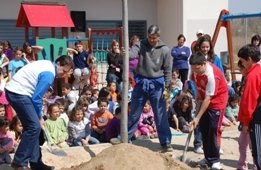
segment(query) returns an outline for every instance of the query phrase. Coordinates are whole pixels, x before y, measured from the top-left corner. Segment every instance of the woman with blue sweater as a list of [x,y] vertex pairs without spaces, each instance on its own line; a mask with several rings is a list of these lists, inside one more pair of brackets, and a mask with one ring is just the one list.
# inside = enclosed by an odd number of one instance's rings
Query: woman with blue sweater
[[190,51],[189,47],[185,46],[184,45],[184,44],[186,40],[185,36],[182,34],[180,34],[177,39],[178,41],[178,45],[172,48],[171,53],[171,54],[173,58],[173,69],[179,70],[180,77],[183,84],[184,84],[187,79],[188,75],[188,59],[190,55]]

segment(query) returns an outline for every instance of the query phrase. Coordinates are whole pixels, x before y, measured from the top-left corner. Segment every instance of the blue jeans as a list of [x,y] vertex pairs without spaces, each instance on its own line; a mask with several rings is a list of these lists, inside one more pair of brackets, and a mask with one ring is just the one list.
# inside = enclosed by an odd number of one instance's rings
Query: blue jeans
[[[6,163],[10,164],[12,160],[10,155],[9,152],[10,151],[5,151],[5,152],[0,154],[0,164],[5,163]],[[7,138],[3,138],[0,144],[0,147],[2,147],[6,145],[11,142],[13,142],[11,138],[9,138],[5,137]]]
[[159,81],[155,81],[155,79],[149,79],[143,78],[140,82],[136,81],[137,83],[133,91],[131,101],[131,110],[130,114],[128,118],[128,138],[129,142],[134,133],[137,128],[137,125],[144,106],[147,100],[149,100],[151,104],[154,115],[157,130],[159,137],[160,143],[162,146],[171,143],[171,137],[172,137],[168,121],[168,114],[167,114],[165,101],[163,100],[162,95],[164,88],[164,78],[162,77],[163,81],[161,84]]
[[[90,136],[89,139],[88,143],[91,144],[99,144],[100,143],[99,140],[98,140],[95,138]],[[82,146],[82,144],[81,139],[77,139],[79,138],[75,139],[74,138],[72,146]]]
[[202,146],[202,136],[199,126],[197,126],[194,130],[194,140],[193,145],[194,143],[194,149],[196,149]]
[[99,141],[102,142],[106,142],[105,139],[105,132],[104,132],[101,134],[100,134],[97,132],[93,130],[92,129],[91,136],[93,137]]
[[33,105],[31,97],[14,93],[10,92],[6,89],[6,97],[10,104],[14,109],[16,111],[17,115],[20,120],[23,127],[23,132],[21,137],[21,141],[19,145],[15,154],[13,162],[17,165],[22,166],[27,166],[29,162],[36,165],[42,161],[41,158],[42,158],[41,151],[39,144],[39,137],[41,129],[39,118]]

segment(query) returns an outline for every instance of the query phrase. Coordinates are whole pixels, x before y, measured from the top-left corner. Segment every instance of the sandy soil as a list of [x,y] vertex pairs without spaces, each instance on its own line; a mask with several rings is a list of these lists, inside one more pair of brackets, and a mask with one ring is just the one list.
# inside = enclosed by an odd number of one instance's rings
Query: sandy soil
[[[53,153],[43,149],[43,159],[45,163],[55,166],[57,170],[70,170],[68,169],[77,170],[155,170],[160,170],[193,169],[179,161],[184,149],[184,145],[187,138],[187,134],[181,134],[175,131],[172,131],[173,135],[172,141],[172,145],[174,149],[173,153],[160,154],[161,147],[160,147],[158,139],[146,140],[137,140],[132,143],[134,144],[122,144],[113,146],[109,144],[94,145],[85,148],[81,147],[75,147],[66,149],[61,152],[57,151]],[[236,169],[239,156],[238,145],[237,138],[238,140],[239,133],[236,126],[225,129],[222,135],[222,148],[224,153],[221,157],[221,164],[223,169],[228,170]],[[187,154],[187,164],[191,165],[195,162],[205,157],[201,154],[197,154],[193,152],[193,135]],[[6,165],[0,165],[0,170],[9,170],[13,169]],[[249,150],[248,155],[249,162],[252,162],[252,158]],[[248,168],[252,169],[252,164],[250,164]]]
[[[194,169],[193,165],[204,157],[202,154],[197,154],[193,152],[193,141],[194,137],[192,137],[189,148],[188,148],[186,165],[179,161],[183,153],[184,147],[185,142],[187,138],[187,134],[181,134],[173,130],[172,129],[173,137],[172,145],[174,149],[174,153],[169,153],[161,154],[159,153],[161,149],[159,144],[158,139],[146,140],[137,140],[133,142],[133,145],[125,144],[118,145],[106,149],[96,156],[92,158],[89,162],[81,164],[80,166],[73,167],[73,170],[110,170],[114,169],[129,170],[136,170],[161,169],[165,170],[172,169],[174,170],[179,169]],[[221,156],[221,161],[222,169],[227,170],[237,169],[237,162],[239,157],[238,144],[237,140],[239,135],[239,131],[238,131],[236,126],[231,127],[226,127],[222,135],[222,142],[221,146],[224,152]],[[250,151],[248,151],[248,160],[252,163],[252,159]],[[249,164],[249,169],[252,169],[252,164]],[[203,169],[208,169],[206,168],[200,168]]]
[[182,170],[191,169],[187,165],[175,160],[171,158],[171,155],[162,154],[160,153],[154,152],[146,148],[130,144],[118,144],[120,145],[115,145],[111,147],[104,150],[90,161],[78,167],[72,168],[74,170],[131,170],[170,170],[174,169],[178,170]]

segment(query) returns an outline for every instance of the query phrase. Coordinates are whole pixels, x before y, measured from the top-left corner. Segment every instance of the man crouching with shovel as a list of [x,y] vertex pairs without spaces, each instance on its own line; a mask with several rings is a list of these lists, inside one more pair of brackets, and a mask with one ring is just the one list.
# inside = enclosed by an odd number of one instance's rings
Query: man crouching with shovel
[[220,154],[219,152],[220,148],[221,130],[222,121],[225,109],[227,104],[228,94],[228,89],[227,84],[222,72],[220,71],[218,67],[207,61],[206,57],[201,53],[195,53],[190,57],[189,62],[191,66],[192,72],[191,79],[195,82],[197,93],[196,101],[202,101],[200,108],[198,113],[190,124],[191,128],[195,128],[199,124],[200,129],[202,133],[203,145],[203,149],[205,158],[198,162],[198,165],[210,165],[212,169],[221,169],[220,162]]
[[[69,75],[73,73],[74,65],[72,59],[68,56],[61,56],[56,60],[55,64],[50,61],[45,60],[41,60],[30,63],[25,66],[18,71],[9,82],[6,86],[5,90],[7,99],[16,112],[22,124],[24,130],[22,134],[21,141],[15,154],[14,159],[11,165],[14,169],[19,170],[51,170],[55,168],[47,165],[42,162],[42,157],[41,150],[39,144],[39,137],[42,126],[43,128],[44,121],[41,114],[42,104],[42,99],[44,95],[53,82],[55,77],[64,77]],[[28,167],[28,163],[30,164],[30,168]]]

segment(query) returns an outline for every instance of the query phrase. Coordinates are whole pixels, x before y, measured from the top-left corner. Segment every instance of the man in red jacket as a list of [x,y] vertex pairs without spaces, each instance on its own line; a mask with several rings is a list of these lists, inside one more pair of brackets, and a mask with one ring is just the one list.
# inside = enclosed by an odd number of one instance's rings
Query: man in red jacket
[[239,114],[238,115],[238,119],[243,125],[242,129],[243,133],[249,133],[252,145],[252,155],[258,169],[261,169],[261,112],[261,72],[260,53],[259,49],[252,45],[245,45],[238,51],[238,56],[243,65],[247,71],[246,75],[246,79],[240,104]]

